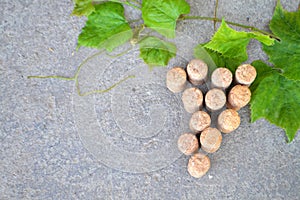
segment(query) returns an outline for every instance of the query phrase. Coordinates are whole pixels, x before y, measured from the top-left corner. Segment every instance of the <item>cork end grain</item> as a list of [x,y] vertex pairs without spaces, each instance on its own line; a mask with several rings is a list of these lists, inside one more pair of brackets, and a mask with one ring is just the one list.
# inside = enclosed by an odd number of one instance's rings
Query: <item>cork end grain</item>
[[173,68],[167,72],[166,83],[168,89],[174,93],[177,93],[182,91],[185,89],[187,80],[187,75],[184,69],[183,69],[179,67],[175,67]]
[[246,86],[240,85],[235,85],[230,91],[228,95],[228,105],[227,103],[228,108],[235,109],[233,110],[238,110],[244,107],[250,102],[251,98],[251,93],[250,89]]
[[200,178],[206,174],[210,168],[211,165],[209,157],[201,153],[197,153],[192,156],[191,157],[189,160],[187,169],[190,175],[196,178]]
[[203,111],[196,111],[192,116],[189,123],[190,130],[196,133],[198,133],[205,129],[205,128],[209,127],[211,123],[211,119],[209,114]]
[[243,64],[238,67],[235,73],[235,80],[238,84],[247,85],[245,86],[250,86],[254,81],[257,75],[256,69],[253,66],[249,64]]
[[195,135],[191,133],[183,133],[179,138],[177,143],[178,147],[178,148],[182,153],[186,155],[190,155],[195,152],[198,151],[199,147],[199,143],[197,138],[196,135]]
[[233,78],[233,76],[230,70],[226,68],[218,68],[214,70],[211,76],[211,80],[212,86],[213,87],[224,89],[228,88],[232,82]]
[[220,113],[217,120],[217,125],[219,130],[224,133],[229,133],[235,130],[239,127],[240,123],[240,117],[237,111],[236,111],[232,109],[227,109]]
[[196,88],[188,88],[183,92],[182,99],[183,104],[186,111],[190,113],[193,113],[197,111],[202,107],[203,101],[203,95],[200,89]]
[[197,59],[192,59],[187,66],[187,72],[189,81],[194,85],[200,85],[204,83],[204,82],[207,78],[208,71],[208,67],[206,63],[201,60]]
[[223,90],[215,88],[210,90],[209,90],[205,96],[205,102],[206,108],[210,111],[216,111],[221,109],[225,106],[226,102],[226,96]]
[[207,128],[202,132],[200,137],[201,149],[207,152],[208,153],[213,153],[217,151],[220,148],[222,140],[222,135],[220,131],[218,129],[209,127],[210,128]]

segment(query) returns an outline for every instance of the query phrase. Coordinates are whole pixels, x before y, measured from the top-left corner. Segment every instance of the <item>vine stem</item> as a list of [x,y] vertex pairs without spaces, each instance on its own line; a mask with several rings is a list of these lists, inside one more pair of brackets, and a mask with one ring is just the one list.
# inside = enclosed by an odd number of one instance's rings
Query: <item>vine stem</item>
[[[135,78],[135,76],[133,75],[128,76],[116,83],[106,89],[100,90],[94,90],[84,93],[81,92],[79,84],[78,77],[82,68],[88,61],[97,56],[102,54],[104,51],[105,50],[98,52],[87,58],[80,64],[76,71],[75,75],[72,77],[59,76],[55,75],[45,76],[29,76],[26,78],[30,79],[34,78],[39,79],[58,79],[62,80],[71,81],[71,80],[75,81],[76,90],[78,95],[81,96],[86,96],[92,94],[100,93],[104,93],[109,91],[114,88],[118,85],[127,80],[130,78]],[[107,55],[111,57],[117,57],[126,53],[130,50],[130,49],[117,55]]]
[[84,93],[78,93],[79,96],[87,96],[92,94],[96,94],[103,93],[107,92],[114,88],[123,82],[131,78],[135,78],[135,76],[133,75],[129,75],[131,76],[128,76],[116,83],[106,89],[102,90],[94,90]]
[[55,75],[51,76],[27,76],[28,79],[36,78],[39,79],[57,79],[69,81],[71,80],[75,80],[75,77],[70,77],[58,76]]
[[[136,9],[137,9],[141,10],[142,9],[129,1],[127,1],[123,3]],[[134,1],[133,0],[133,2],[134,2]]]
[[116,58],[122,56],[126,54],[133,49],[132,45],[131,47],[124,51],[115,55],[112,55],[108,53],[106,53],[106,55],[112,58]]
[[[228,21],[224,21],[228,24],[239,27],[247,29],[254,31],[256,31],[269,36],[279,41],[280,41],[280,38],[266,31],[264,31],[255,27],[246,25],[233,22]],[[206,20],[211,21],[222,22],[222,19],[211,17],[194,16],[183,16],[178,20]]]
[[216,3],[214,13],[214,31],[216,31],[216,26],[217,20],[216,22],[217,16],[218,5],[219,1],[217,0],[216,0]]
[[[134,4],[136,4],[140,6],[140,3],[134,0],[128,1],[130,0],[111,0],[109,1],[123,4],[133,7],[133,8],[141,10],[142,9]],[[94,0],[94,2],[104,2],[104,0]]]
[[129,20],[128,23],[131,23],[129,24],[141,21],[143,19],[132,19],[134,20]]

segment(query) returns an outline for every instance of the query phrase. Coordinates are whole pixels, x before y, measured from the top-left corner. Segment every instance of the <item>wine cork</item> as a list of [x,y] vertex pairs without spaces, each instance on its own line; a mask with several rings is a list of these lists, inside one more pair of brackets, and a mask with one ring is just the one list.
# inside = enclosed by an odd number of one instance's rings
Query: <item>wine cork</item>
[[211,165],[209,157],[201,153],[197,153],[192,156],[191,157],[189,160],[187,169],[190,175],[196,178],[199,178],[206,174],[210,168]]
[[224,106],[226,103],[226,96],[223,90],[216,88],[215,88],[208,91],[205,96],[205,103],[207,110],[211,111],[211,112],[219,110],[224,107]]
[[196,111],[192,116],[189,123],[190,130],[196,133],[200,132],[201,131],[210,126],[211,122],[211,120],[210,115],[203,111]]
[[233,76],[230,70],[226,68],[218,68],[214,70],[211,76],[211,84],[214,89],[214,87],[218,88],[225,89],[229,87],[232,82]]
[[219,148],[221,144],[222,140],[222,135],[220,131],[218,129],[209,127],[202,131],[200,138],[201,148],[201,149],[207,152],[208,153],[212,153],[216,152]]
[[218,128],[221,132],[225,133],[229,133],[235,130],[239,127],[240,123],[240,117],[236,110],[230,109],[226,109],[218,116],[217,123]]
[[168,89],[174,93],[177,93],[182,91],[185,89],[187,81],[187,75],[184,69],[183,69],[179,67],[175,67],[173,68],[167,72],[166,84]]
[[201,60],[197,59],[192,59],[187,66],[187,72],[189,80],[193,85],[200,85],[204,83],[206,81],[208,72],[208,67],[206,63]]
[[198,151],[199,147],[199,143],[197,138],[196,135],[195,135],[191,133],[183,133],[179,138],[177,144],[178,144],[178,148],[182,153],[186,155],[190,155],[195,152]]
[[255,79],[257,75],[256,69],[251,65],[249,64],[243,64],[238,67],[235,72],[235,82],[242,85],[250,86],[253,82]]
[[251,98],[251,93],[250,89],[246,86],[240,85],[235,85],[230,91],[228,95],[228,100],[227,107],[233,109],[237,111],[238,110],[245,106],[250,102]]
[[184,91],[182,96],[182,100],[185,110],[189,113],[193,113],[197,111],[202,107],[203,101],[203,95],[200,89],[196,88],[189,88]]

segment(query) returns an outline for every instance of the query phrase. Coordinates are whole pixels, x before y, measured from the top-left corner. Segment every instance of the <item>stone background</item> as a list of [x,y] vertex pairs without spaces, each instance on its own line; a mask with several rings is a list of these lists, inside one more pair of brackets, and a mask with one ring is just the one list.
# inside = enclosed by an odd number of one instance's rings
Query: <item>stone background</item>
[[[72,1],[0,0],[0,132],[0,199],[300,199],[300,133],[290,145],[285,142],[285,135],[283,130],[262,119],[250,125],[250,113],[248,107],[241,110],[242,122],[240,128],[234,133],[224,136],[222,147],[214,154],[210,155],[212,166],[207,175],[200,179],[191,178],[186,169],[188,157],[182,156],[164,168],[150,172],[138,173],[123,172],[99,161],[82,142],[74,111],[75,85],[73,81],[27,79],[27,75],[48,74],[72,76],[77,68],[84,59],[97,51],[85,47],[76,52],[76,41],[85,19],[70,16],[73,5]],[[218,17],[226,17],[226,20],[251,25],[266,30],[276,4],[276,0],[238,0],[220,0]],[[185,21],[178,24],[177,30],[192,38],[198,43],[207,42],[213,33],[213,23],[208,21]],[[191,15],[213,16],[215,1],[189,1],[191,8]],[[252,41],[248,49],[250,62],[257,59],[267,59],[257,42]],[[295,11],[300,2],[296,0],[282,0],[283,7],[290,11]],[[126,7],[126,16],[139,16],[141,12]],[[104,128],[111,129],[109,123]],[[99,104],[99,109],[106,108]],[[112,70],[111,77],[115,76]],[[101,95],[96,97],[101,99]]]

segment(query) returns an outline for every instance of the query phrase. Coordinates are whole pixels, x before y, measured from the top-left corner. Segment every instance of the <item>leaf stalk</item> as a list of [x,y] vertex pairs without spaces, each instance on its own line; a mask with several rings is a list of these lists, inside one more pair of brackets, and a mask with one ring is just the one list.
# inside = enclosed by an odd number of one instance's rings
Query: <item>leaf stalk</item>
[[[246,25],[233,22],[224,20],[226,23],[231,25],[243,28],[248,29],[252,31],[256,31],[269,36],[272,38],[276,39],[276,40],[280,41],[280,38],[266,31],[259,29],[255,27]],[[178,20],[206,20],[211,21],[222,22],[222,19],[213,17],[194,16],[183,16]]]

